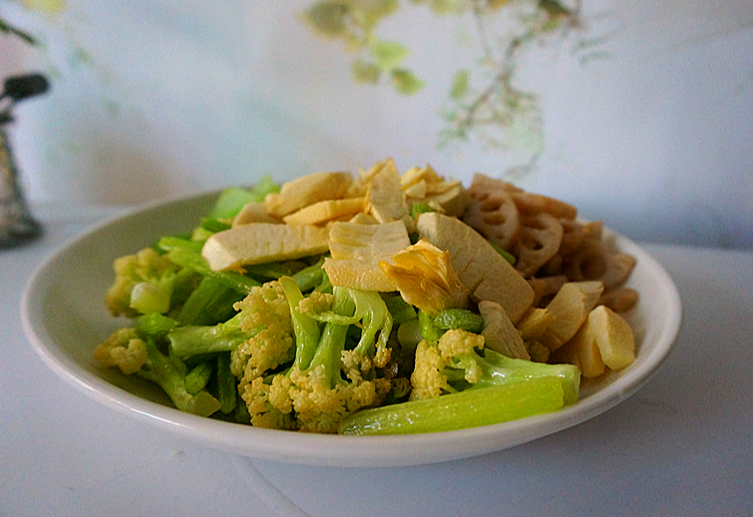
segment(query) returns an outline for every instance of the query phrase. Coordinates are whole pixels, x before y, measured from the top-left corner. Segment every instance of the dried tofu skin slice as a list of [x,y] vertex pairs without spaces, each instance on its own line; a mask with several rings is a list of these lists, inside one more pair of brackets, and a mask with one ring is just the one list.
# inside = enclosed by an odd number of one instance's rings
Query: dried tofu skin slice
[[379,266],[380,261],[391,261],[393,256],[411,244],[406,227],[401,220],[382,224],[363,224],[343,222],[334,223],[329,229],[329,247],[332,257],[325,260],[324,268],[328,275],[332,285],[357,289],[387,292],[396,290],[394,283],[388,278]]

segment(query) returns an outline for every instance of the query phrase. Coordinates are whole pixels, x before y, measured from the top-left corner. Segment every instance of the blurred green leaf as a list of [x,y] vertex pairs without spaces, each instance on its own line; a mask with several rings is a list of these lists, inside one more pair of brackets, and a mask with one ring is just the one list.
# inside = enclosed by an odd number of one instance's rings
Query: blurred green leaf
[[459,70],[455,75],[453,79],[452,86],[450,91],[450,95],[452,99],[458,100],[463,97],[467,93],[469,85],[470,73],[468,70]]
[[539,0],[538,6],[545,11],[550,15],[555,17],[567,15],[571,14],[570,10],[564,7],[561,3],[556,0]]
[[304,18],[316,31],[325,36],[330,37],[335,37],[339,36],[345,32],[345,21],[350,9],[347,3],[339,1],[324,0],[315,4],[304,12]]
[[473,2],[468,0],[429,0],[429,7],[433,13],[440,16],[454,14],[460,14],[472,8]]
[[2,18],[0,18],[0,33],[5,33],[19,38],[25,42],[30,45],[37,45],[36,39],[28,33],[16,28],[8,23]]
[[376,64],[367,62],[363,60],[356,60],[352,66],[352,72],[355,80],[360,83],[377,84],[381,75],[381,70]]
[[359,25],[364,28],[367,32],[374,28],[382,19],[394,13],[399,8],[399,4],[398,0],[368,0],[364,1],[352,0],[349,4],[351,7],[353,17],[357,20]]
[[402,69],[394,69],[391,73],[393,83],[397,91],[406,95],[413,95],[422,89],[424,83],[408,70]]
[[489,0],[488,2],[488,6],[492,9],[499,9],[505,6],[505,5],[509,3],[509,0]]
[[403,62],[409,53],[408,49],[399,43],[379,40],[376,40],[371,43],[370,48],[371,53],[376,60],[376,64],[381,70],[388,71],[395,69]]

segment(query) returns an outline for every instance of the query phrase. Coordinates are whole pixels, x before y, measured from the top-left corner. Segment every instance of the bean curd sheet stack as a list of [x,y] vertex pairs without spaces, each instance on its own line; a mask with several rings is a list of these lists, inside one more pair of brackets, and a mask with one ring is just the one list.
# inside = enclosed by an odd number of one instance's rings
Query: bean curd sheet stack
[[[390,158],[356,174],[323,171],[292,180],[193,232],[187,243],[167,237],[158,246],[160,266],[178,275],[187,268],[202,282],[212,279],[237,290],[233,310],[223,320],[200,324],[182,318],[193,294],[181,300],[173,296],[157,310],[134,302],[149,281],[124,280],[123,266],[116,267],[118,304],[108,303],[112,311],[136,318],[135,328],[110,339],[94,353],[103,365],[154,380],[151,351],[159,351],[187,371],[208,357],[218,357],[216,369],[194,392],[214,400],[223,384],[238,395],[238,404],[203,405],[205,417],[219,411],[256,426],[293,430],[353,434],[427,432],[496,423],[556,409],[577,401],[580,379],[601,379],[607,372],[623,370],[635,360],[635,336],[628,318],[640,295],[625,285],[637,260],[615,248],[605,236],[602,223],[578,220],[576,207],[551,197],[527,192],[503,180],[476,173],[469,187],[444,177],[427,165],[400,173]],[[198,402],[165,388],[179,409],[195,412]],[[494,408],[493,414],[469,417],[469,406]],[[147,317],[162,324],[159,331],[140,323]],[[553,394],[552,398],[531,397],[531,392]],[[231,380],[221,380],[223,368]]]

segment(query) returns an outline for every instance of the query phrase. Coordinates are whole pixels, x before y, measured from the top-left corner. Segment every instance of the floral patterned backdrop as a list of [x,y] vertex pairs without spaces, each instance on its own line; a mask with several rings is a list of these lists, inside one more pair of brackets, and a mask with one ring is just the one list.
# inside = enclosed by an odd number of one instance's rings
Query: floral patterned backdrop
[[750,151],[753,105],[753,0],[648,1],[528,0],[294,0],[286,2],[235,0],[217,3],[195,0],[96,2],[89,0],[0,0],[0,75],[40,70],[52,80],[51,94],[19,106],[12,138],[31,200],[78,200],[99,203],[132,203],[243,182],[267,173],[282,180],[315,170],[355,170],[391,155],[402,169],[428,162],[441,173],[468,180],[476,170],[511,179],[525,188],[558,196],[580,206],[583,216],[602,218],[611,226],[640,240],[753,247],[753,155]]

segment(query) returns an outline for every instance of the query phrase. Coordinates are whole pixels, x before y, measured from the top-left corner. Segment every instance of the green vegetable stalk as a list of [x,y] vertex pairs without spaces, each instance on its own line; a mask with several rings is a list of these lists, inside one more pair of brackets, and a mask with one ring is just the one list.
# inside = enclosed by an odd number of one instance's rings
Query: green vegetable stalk
[[457,430],[501,423],[561,409],[565,404],[565,396],[561,380],[548,377],[531,379],[480,389],[473,389],[433,398],[416,400],[393,405],[361,410],[346,417],[338,427],[338,433],[345,435],[382,435],[428,433]]

